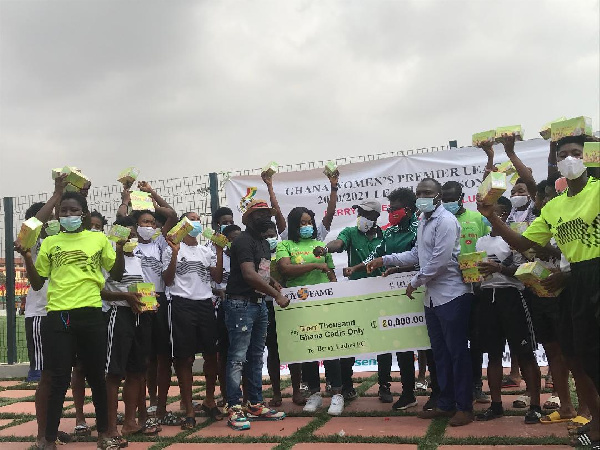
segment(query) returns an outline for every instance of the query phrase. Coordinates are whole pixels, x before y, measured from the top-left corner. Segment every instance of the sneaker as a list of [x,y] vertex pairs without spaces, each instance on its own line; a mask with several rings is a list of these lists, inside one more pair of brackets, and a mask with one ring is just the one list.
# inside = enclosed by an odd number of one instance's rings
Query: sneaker
[[422,391],[426,391],[428,388],[428,384],[426,380],[422,381],[417,381],[415,384],[415,388],[418,390]]
[[355,389],[353,387],[352,389],[345,391],[344,390],[342,394],[344,398],[344,400],[349,401],[354,399],[358,397],[358,395]]
[[487,394],[483,393],[482,388],[481,386],[478,386],[473,389],[473,401],[477,403],[487,404],[491,403],[491,399],[490,398]]
[[429,411],[433,410],[437,408],[437,396],[431,395],[423,407],[423,411]]
[[342,413],[344,409],[344,399],[343,395],[339,394],[336,394],[332,396],[330,406],[328,410],[328,414],[332,416],[340,416]]
[[392,403],[393,401],[393,396],[391,393],[390,387],[388,386],[381,386],[380,385],[378,394],[379,396],[379,400],[383,403]]
[[27,382],[39,382],[41,378],[41,371],[37,370],[30,370],[28,371],[28,375],[26,381]]
[[520,386],[520,382],[518,383],[513,379],[509,376],[506,376],[503,380],[502,384],[502,388],[515,388]]
[[243,409],[249,421],[258,420],[265,420],[272,421],[281,420],[285,418],[286,414],[267,407],[264,403],[255,404],[255,405],[248,403]]
[[453,427],[465,426],[473,422],[474,418],[474,415],[472,411],[457,411],[455,415],[448,420],[448,424]]
[[541,410],[535,409],[529,409],[527,413],[525,415],[524,423],[527,424],[536,424],[540,423],[540,420],[542,416]]
[[119,440],[115,438],[104,438],[106,439],[99,440],[97,444],[97,450],[120,450],[120,446],[121,444]]
[[307,400],[306,404],[303,409],[304,412],[314,413],[315,412],[320,408],[322,407],[323,401],[320,392],[319,392],[312,394]]
[[504,412],[502,409],[499,413],[494,411],[492,407],[490,407],[482,413],[478,414],[477,413],[476,420],[479,421],[489,421],[494,419],[499,418],[504,416]]
[[330,380],[326,380],[325,394],[324,395],[328,397],[332,396],[332,387],[330,382],[328,381]]
[[417,414],[417,417],[423,419],[432,419],[444,417],[451,418],[456,414],[457,410],[451,410],[447,411],[434,408],[434,409],[422,411]]
[[235,430],[241,431],[250,429],[250,423],[247,418],[245,414],[241,405],[236,405],[228,409],[228,426]]
[[412,397],[401,395],[399,399],[394,404],[391,409],[396,411],[400,410],[405,410],[409,408],[417,406],[418,402],[414,396]]

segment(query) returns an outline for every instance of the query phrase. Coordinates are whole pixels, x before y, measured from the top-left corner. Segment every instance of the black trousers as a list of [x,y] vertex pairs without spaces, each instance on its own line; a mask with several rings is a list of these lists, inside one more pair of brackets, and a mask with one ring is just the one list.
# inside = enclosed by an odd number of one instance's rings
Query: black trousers
[[82,362],[84,373],[92,391],[92,398],[95,409],[97,430],[100,434],[108,430],[107,396],[105,378],[105,372],[107,348],[107,330],[106,323],[100,308],[87,307],[65,311],[51,311],[42,321],[42,334],[44,358],[44,369],[51,370],[51,384],[49,396],[45,437],[48,442],[55,442],[62,413],[65,396],[71,380],[71,372],[76,359]]
[[[400,352],[396,354],[400,371],[403,393],[404,394],[413,396],[415,387],[415,378],[414,355],[413,351],[407,352]],[[380,386],[390,387],[389,386],[392,379],[391,374],[392,358],[392,354],[381,354],[377,356],[378,366],[378,382]]]

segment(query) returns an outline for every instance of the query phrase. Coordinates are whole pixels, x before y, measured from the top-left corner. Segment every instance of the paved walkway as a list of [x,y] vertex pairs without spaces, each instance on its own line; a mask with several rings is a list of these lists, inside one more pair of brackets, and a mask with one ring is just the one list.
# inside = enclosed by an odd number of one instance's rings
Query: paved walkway
[[[507,390],[503,398],[506,417],[485,423],[477,422],[461,428],[448,427],[446,420],[429,421],[418,419],[415,415],[428,398],[424,395],[418,396],[419,406],[404,413],[391,412],[391,405],[380,403],[377,397],[376,373],[357,373],[355,379],[359,398],[347,404],[343,417],[332,418],[325,413],[330,401],[325,397],[323,410],[317,415],[309,416],[291,402],[289,380],[284,378],[284,401],[282,409],[288,413],[286,420],[275,422],[253,422],[251,431],[243,432],[232,431],[224,422],[214,422],[199,416],[197,428],[184,432],[178,427],[163,427],[163,432],[156,438],[132,438],[128,448],[133,450],[144,449],[157,449],[182,450],[196,448],[221,449],[242,448],[250,450],[270,449],[319,450],[419,449],[471,450],[480,449],[553,449],[568,448],[566,424],[540,425],[524,425],[523,420],[524,410],[513,409],[512,402],[524,388]],[[16,381],[0,381],[0,449],[26,449],[31,446],[37,429],[33,399],[35,385]],[[72,431],[75,424],[72,397],[67,397],[64,417],[61,422],[61,430]],[[179,408],[179,389],[174,378],[169,394],[169,410],[177,412]],[[194,399],[203,399],[203,377],[194,376]],[[95,449],[95,442],[76,442],[68,445],[65,449]],[[90,419],[88,423],[93,424],[93,406],[89,397],[84,409]],[[397,397],[400,387],[399,379],[395,378],[391,388]],[[271,393],[269,385],[265,383],[264,390],[267,398]],[[475,404],[475,410],[485,409],[487,405]],[[546,392],[542,396],[542,404],[550,394]],[[484,381],[484,391],[488,387]]]

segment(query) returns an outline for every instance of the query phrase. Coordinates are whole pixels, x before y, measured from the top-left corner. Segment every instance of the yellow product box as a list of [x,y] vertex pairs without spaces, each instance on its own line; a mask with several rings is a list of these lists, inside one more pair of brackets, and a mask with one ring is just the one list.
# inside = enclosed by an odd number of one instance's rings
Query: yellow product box
[[520,265],[515,273],[515,277],[532,290],[538,297],[555,297],[559,294],[561,290],[554,292],[550,292],[543,287],[540,282],[551,274],[551,271],[540,262],[538,260],[533,262],[528,262]]
[[324,169],[323,173],[328,177],[330,177],[335,174],[338,170],[338,168],[334,161],[328,161],[324,167]]
[[561,122],[567,120],[567,118],[563,116],[560,117],[547,123],[541,128],[539,133],[542,138],[546,140],[550,139],[551,135],[551,127],[553,123]]
[[486,261],[487,259],[487,252],[473,252],[469,253],[459,254],[458,257],[459,269],[463,270],[477,267],[479,262]]
[[24,249],[29,249],[34,246],[38,239],[43,226],[43,223],[35,217],[31,217],[24,222],[23,223],[19,232],[17,238],[21,244]]
[[275,162],[273,161],[268,164],[262,169],[262,173],[267,173],[265,174],[269,177],[273,176],[273,174],[277,173],[279,165]]
[[135,283],[128,286],[128,292],[139,293],[142,295],[140,301],[144,303],[142,310],[143,312],[152,311],[157,311],[158,307],[158,304],[155,291],[155,287],[154,283]]
[[76,167],[70,167],[66,166],[62,169],[62,173],[67,174],[66,181],[71,185],[81,190],[89,180],[86,176],[79,171]]
[[481,201],[485,204],[493,204],[503,195],[507,188],[507,178],[505,173],[499,172],[490,172],[479,187],[478,189],[478,193],[481,197]]
[[162,231],[160,228],[157,228],[155,232],[151,238],[151,240],[155,240],[156,239],[161,235]]
[[129,167],[125,169],[118,175],[119,176],[117,180],[125,185],[126,184],[130,186],[136,181],[139,175],[140,171],[140,170],[134,167]]
[[507,176],[516,173],[516,170],[513,164],[510,160],[504,162],[497,165],[496,167],[499,173],[500,172],[505,173]]
[[112,241],[117,242],[125,240],[128,240],[131,232],[130,228],[120,225],[114,224],[110,229],[107,235],[107,238]]
[[483,275],[480,273],[478,268],[477,267],[473,267],[461,271],[463,280],[466,283],[478,283],[483,281],[484,279]]
[[230,243],[224,235],[216,233],[210,228],[205,228],[202,233],[203,236],[208,239],[216,245],[222,248],[229,247]]
[[592,136],[593,134],[591,118],[582,116],[554,123],[551,124],[551,141],[555,142],[565,137],[572,136],[579,136],[583,135]]
[[496,130],[496,135],[495,142],[501,142],[504,136],[514,136],[516,141],[523,141],[524,131],[520,125],[514,125],[512,126],[498,127]]
[[54,168],[56,169],[52,169],[52,179],[54,180],[59,177],[62,173],[62,168]]
[[494,143],[496,136],[496,130],[495,129],[473,134],[472,137],[472,145],[479,148],[482,144],[489,143]]
[[585,142],[584,145],[583,161],[585,166],[590,167],[600,167],[600,142]]
[[189,232],[193,230],[193,225],[187,217],[183,217],[183,219],[179,222],[167,233],[167,237],[171,238],[172,241],[176,244],[180,243],[189,233]]
[[124,252],[129,253],[133,252],[133,250],[137,247],[138,243],[138,239],[136,238],[131,238],[124,244],[123,249]]
[[149,193],[141,191],[131,191],[130,195],[131,209],[135,211],[145,210],[154,211],[155,210],[151,195]]
[[530,225],[526,222],[512,222],[509,226],[512,230],[520,234],[523,234],[528,227]]
[[512,185],[516,184],[516,183],[519,178],[518,172],[517,174],[515,171],[515,173],[511,175],[510,179],[508,180]]

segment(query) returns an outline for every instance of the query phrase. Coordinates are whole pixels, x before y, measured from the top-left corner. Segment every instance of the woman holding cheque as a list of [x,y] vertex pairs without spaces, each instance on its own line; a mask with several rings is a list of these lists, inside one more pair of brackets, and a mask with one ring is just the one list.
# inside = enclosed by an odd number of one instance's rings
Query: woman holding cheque
[[[315,224],[314,212],[303,207],[295,207],[288,215],[289,240],[282,241],[277,245],[276,258],[279,271],[286,280],[286,287],[308,286],[330,282],[337,282],[332,258],[329,254],[324,257],[314,257],[313,250],[317,247],[324,247],[324,243],[317,240],[317,228]],[[320,392],[320,383],[318,362],[302,362],[302,371],[311,395],[308,399],[304,408],[304,412],[315,412],[321,407],[323,402]],[[344,399],[342,395],[342,385],[340,359],[324,361],[332,386],[332,398],[330,407],[328,411],[329,415],[340,415],[344,407]],[[293,384],[295,398],[299,393],[299,378]],[[292,364],[290,368],[291,372],[298,371],[298,365]]]

